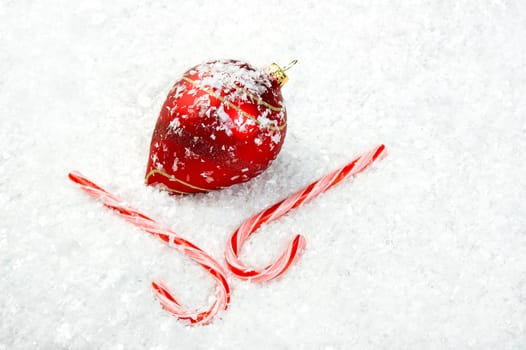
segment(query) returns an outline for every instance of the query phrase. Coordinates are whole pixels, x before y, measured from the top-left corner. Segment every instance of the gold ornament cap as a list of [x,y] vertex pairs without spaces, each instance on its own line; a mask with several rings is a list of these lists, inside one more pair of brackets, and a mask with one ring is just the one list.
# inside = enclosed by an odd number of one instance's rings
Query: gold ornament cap
[[287,64],[283,69],[277,63],[273,63],[268,67],[268,71],[271,76],[277,81],[280,86],[282,86],[288,81],[288,77],[285,72],[297,63],[296,59]]

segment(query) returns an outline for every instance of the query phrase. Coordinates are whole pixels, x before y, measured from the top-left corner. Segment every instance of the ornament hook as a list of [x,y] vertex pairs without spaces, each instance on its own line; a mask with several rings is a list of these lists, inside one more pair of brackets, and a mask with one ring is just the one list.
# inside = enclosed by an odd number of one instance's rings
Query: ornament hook
[[286,65],[286,66],[282,68],[283,71],[287,71],[288,70],[292,67],[297,64],[298,60],[296,59],[293,60]]
[[295,59],[289,63],[283,68],[282,68],[277,64],[276,63],[272,63],[268,69],[269,74],[277,81],[280,86],[283,86],[288,80],[288,78],[285,72],[286,71],[296,64],[299,60]]

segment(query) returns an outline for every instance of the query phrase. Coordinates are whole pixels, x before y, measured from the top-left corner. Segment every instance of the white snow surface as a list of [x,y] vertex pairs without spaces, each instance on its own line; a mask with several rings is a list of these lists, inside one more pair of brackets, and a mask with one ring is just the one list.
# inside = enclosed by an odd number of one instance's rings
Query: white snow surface
[[[526,349],[526,2],[520,0],[366,1],[147,1],[17,1],[0,1],[0,296],[0,349]],[[283,90],[288,113],[288,134],[280,156],[266,172],[247,183],[207,194],[177,197],[145,187],[143,181],[151,134],[166,94],[185,70],[202,62],[221,58],[241,59],[259,67],[298,59]],[[269,283],[251,284],[232,278],[232,305],[209,326],[189,326],[162,310],[150,287],[151,279],[165,279],[186,306],[197,308],[208,304],[213,293],[213,282],[199,266],[104,208],[67,179],[67,172],[75,169],[222,260],[227,238],[244,219],[380,143],[387,144],[389,155],[383,161],[256,233],[243,250],[242,261],[263,267],[278,255],[295,232],[304,234],[309,242],[306,252],[284,277]]]

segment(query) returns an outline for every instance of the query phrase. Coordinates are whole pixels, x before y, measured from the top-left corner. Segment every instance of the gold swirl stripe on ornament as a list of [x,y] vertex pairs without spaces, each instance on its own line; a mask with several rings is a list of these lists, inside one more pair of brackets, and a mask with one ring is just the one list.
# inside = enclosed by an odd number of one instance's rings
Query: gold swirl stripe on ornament
[[[286,123],[280,126],[264,125],[256,118],[243,110],[234,104],[222,97],[216,94],[210,89],[201,86],[195,81],[186,77],[182,78],[193,85],[197,88],[205,92],[211,96],[217,99],[223,103],[234,109],[239,113],[250,119],[260,126],[268,129],[273,130],[280,131],[286,128]],[[270,106],[265,101],[266,107]]]
[[274,106],[268,103],[259,97],[251,93],[247,90],[243,88],[235,86],[236,90],[244,93],[254,100],[266,107],[274,111],[280,112],[283,111],[283,108]]
[[[167,173],[161,170],[157,169],[152,169],[145,177],[146,181],[152,176],[156,174],[159,174],[167,178],[171,181],[174,181],[193,189],[205,192],[209,192],[212,190],[195,186],[189,183],[179,179],[174,176]],[[165,184],[164,184],[170,192],[173,192],[181,194],[190,194],[190,192],[186,192],[170,188]]]

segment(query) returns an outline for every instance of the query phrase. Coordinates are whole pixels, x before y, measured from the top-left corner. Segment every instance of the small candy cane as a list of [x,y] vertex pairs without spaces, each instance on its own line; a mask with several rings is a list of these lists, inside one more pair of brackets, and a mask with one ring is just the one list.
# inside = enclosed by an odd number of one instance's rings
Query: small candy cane
[[296,261],[306,245],[306,239],[301,235],[296,235],[282,254],[276,261],[259,271],[247,266],[240,261],[239,254],[244,244],[261,225],[275,220],[286,214],[293,209],[308,202],[346,178],[350,177],[364,170],[376,160],[383,158],[386,154],[385,145],[380,145],[359,157],[350,163],[312,183],[303,189],[246,220],[231,236],[227,244],[225,255],[228,268],[240,279],[256,282],[261,282],[270,280],[280,276]]
[[230,287],[227,281],[225,271],[221,265],[209,255],[199,248],[190,242],[179,236],[174,232],[141,213],[118,198],[87,179],[81,174],[77,172],[71,172],[68,176],[74,182],[80,185],[81,189],[102,202],[104,206],[114,210],[122,217],[126,220],[141,228],[145,231],[159,238],[165,243],[171,247],[179,250],[206,269],[209,274],[214,278],[217,286],[215,295],[216,299],[212,305],[207,309],[199,311],[189,311],[184,309],[178,301],[174,298],[166,285],[160,281],[153,281],[152,285],[155,293],[164,308],[179,319],[188,321],[192,324],[206,324],[210,323],[218,312],[227,309],[230,301]]

